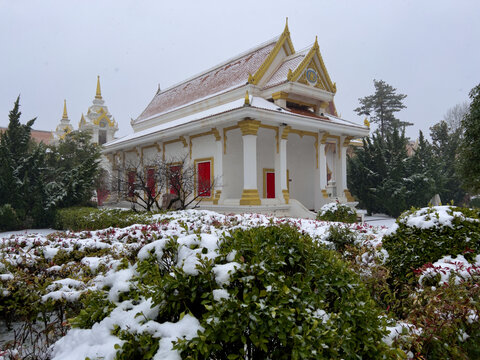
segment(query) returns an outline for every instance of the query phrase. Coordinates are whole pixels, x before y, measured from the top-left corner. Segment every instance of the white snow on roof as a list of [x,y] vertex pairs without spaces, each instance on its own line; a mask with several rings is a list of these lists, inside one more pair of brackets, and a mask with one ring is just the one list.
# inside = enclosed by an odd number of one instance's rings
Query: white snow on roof
[[[140,131],[112,141],[104,145],[107,147],[120,143],[135,139],[154,133],[166,130],[178,126],[186,124],[193,121],[201,119],[235,109],[243,107],[244,103],[244,97],[231,102],[199,112],[165,123]],[[262,98],[250,96],[250,102],[252,107],[270,110],[282,111],[287,112],[276,105]]]
[[[160,132],[198,120],[243,107],[245,99],[241,98],[228,103],[224,104],[177,119],[140,131],[128,135],[105,144],[106,149],[114,145],[143,137],[151,134]],[[250,96],[250,103],[252,107],[262,109],[273,111],[279,111],[284,113],[307,118],[311,118],[309,116],[294,114],[263,98],[259,97]],[[325,116],[334,123],[351,126],[361,126],[352,122],[327,114]]]
[[104,145],[107,147],[120,143],[135,139],[154,133],[162,131],[178,126],[186,124],[190,122],[214,115],[231,110],[237,108],[242,107],[244,103],[244,99],[243,98],[199,112],[162,124],[140,131],[131,134],[121,138],[117,139]]

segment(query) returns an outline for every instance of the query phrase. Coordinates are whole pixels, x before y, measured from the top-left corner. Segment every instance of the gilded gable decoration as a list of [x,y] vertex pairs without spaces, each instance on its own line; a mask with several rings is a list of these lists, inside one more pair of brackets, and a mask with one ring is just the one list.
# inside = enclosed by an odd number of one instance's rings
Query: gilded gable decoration
[[[296,81],[306,85],[310,84],[318,88],[334,93],[336,93],[336,85],[331,80],[327,71],[320,52],[318,42],[318,38],[316,37],[314,44],[308,53],[294,71],[289,69],[287,77],[288,80],[294,82]],[[319,65],[316,64],[318,60]]]

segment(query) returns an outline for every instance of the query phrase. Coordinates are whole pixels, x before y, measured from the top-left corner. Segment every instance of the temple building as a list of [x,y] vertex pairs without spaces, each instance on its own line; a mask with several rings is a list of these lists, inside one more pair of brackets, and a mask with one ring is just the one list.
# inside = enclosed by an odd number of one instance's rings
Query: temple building
[[349,202],[354,201],[347,188],[346,173],[346,151],[351,140],[367,136],[370,130],[366,124],[357,124],[339,117],[333,100],[337,90],[328,73],[321,55],[317,39],[312,46],[301,52],[295,51],[287,24],[281,35],[208,70],[167,89],[158,91],[142,113],[132,122],[133,134],[105,143],[103,152],[109,159],[114,169],[125,169],[125,164],[139,160],[147,167],[151,159],[160,156],[168,160],[184,153],[196,168],[198,186],[214,181],[214,189],[205,193],[201,206],[220,211],[252,211],[299,216],[304,216],[310,210],[317,210],[326,203],[334,201]]
[[[96,95],[92,102],[92,105],[88,108],[86,117],[82,113],[78,126],[78,130],[91,132],[92,136],[92,142],[102,145],[109,141],[113,141],[115,133],[118,129],[118,125],[110,113],[101,94],[100,79],[98,75],[97,80]],[[65,137],[69,132],[73,131],[73,128],[68,117],[67,111],[66,100],[64,100],[64,106],[63,115],[53,134],[54,143]]]

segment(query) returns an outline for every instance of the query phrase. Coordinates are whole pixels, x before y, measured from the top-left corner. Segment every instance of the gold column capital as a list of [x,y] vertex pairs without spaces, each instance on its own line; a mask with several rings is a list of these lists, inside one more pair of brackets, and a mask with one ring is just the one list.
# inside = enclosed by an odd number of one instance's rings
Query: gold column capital
[[240,122],[239,120],[238,125],[241,130],[242,134],[242,136],[249,135],[257,135],[258,129],[261,123],[260,121],[251,119],[246,119],[241,121]]
[[288,94],[287,92],[279,91],[280,92],[276,92],[272,94],[273,101],[274,100],[282,99],[286,99],[288,98]]
[[286,140],[288,139],[288,136],[291,129],[291,126],[285,126],[283,129],[281,136],[281,139]]

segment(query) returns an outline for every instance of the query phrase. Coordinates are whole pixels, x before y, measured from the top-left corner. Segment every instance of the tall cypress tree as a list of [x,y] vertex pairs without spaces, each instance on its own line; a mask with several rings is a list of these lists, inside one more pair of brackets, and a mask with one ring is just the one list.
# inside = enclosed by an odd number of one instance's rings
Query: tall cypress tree
[[471,101],[468,112],[462,121],[462,126],[464,130],[464,135],[460,147],[458,159],[458,169],[465,187],[469,191],[475,194],[480,193],[480,84],[471,90],[470,95]]
[[25,124],[20,123],[21,112],[19,110],[19,97],[17,97],[13,108],[9,114],[9,125],[5,132],[0,135],[0,205],[10,204],[17,209],[24,207],[19,205],[19,201],[21,204],[23,195],[20,188],[27,175],[29,168],[25,162],[33,145],[30,138],[31,134],[31,129],[36,119],[32,119]]

